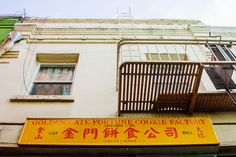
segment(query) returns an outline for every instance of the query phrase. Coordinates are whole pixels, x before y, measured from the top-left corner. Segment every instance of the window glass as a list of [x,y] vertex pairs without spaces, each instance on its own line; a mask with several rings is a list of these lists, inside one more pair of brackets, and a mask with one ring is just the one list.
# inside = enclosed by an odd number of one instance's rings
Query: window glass
[[31,95],[70,95],[71,85],[72,84],[68,84],[64,83],[62,84],[50,83],[52,84],[44,83],[34,83],[33,88],[31,92]]
[[151,61],[187,61],[188,59],[186,54],[184,54],[178,53],[180,54],[172,53],[145,53],[146,59],[146,60]]
[[71,85],[73,80],[74,72],[75,67],[73,66],[56,65],[52,66],[48,66],[42,65],[39,70],[35,78],[32,89],[30,95],[70,95],[71,91]]
[[41,67],[38,73],[37,74],[36,79],[34,80],[39,81],[72,81],[74,69],[74,67]]

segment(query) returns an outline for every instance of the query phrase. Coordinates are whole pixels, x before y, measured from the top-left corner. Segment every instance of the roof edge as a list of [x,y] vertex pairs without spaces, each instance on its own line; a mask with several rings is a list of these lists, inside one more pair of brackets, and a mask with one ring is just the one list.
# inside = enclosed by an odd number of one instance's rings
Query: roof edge
[[[44,17],[46,18],[29,18],[25,19],[25,22],[28,23],[37,23],[46,20],[47,23],[113,23],[117,24],[118,23],[118,19],[87,19],[65,18],[48,18]],[[172,23],[181,24],[202,24],[202,22],[198,20],[193,20],[175,19],[119,19],[119,23],[129,23],[133,22],[137,24],[141,23],[152,24],[174,24]]]

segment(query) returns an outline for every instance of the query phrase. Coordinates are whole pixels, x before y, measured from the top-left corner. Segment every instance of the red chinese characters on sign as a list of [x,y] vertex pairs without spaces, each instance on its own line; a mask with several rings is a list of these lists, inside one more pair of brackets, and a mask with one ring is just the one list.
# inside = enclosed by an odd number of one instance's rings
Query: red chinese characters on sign
[[41,127],[40,126],[37,130],[37,137],[36,135],[35,139],[42,139],[43,138],[42,133],[43,135],[43,131],[45,131],[45,129]]
[[197,134],[199,138],[205,138],[204,131],[199,127],[197,127]]
[[178,136],[177,131],[175,127],[166,127],[166,129],[164,130],[167,136],[170,137],[178,138]]
[[64,139],[73,139],[74,137],[74,133],[78,133],[78,131],[72,128],[68,128],[62,132],[64,135]]
[[87,136],[88,135],[90,134],[93,135],[93,139],[96,139],[98,135],[98,129],[96,128],[85,128],[84,131],[83,136],[84,140]]
[[135,129],[130,127],[130,128],[127,129],[123,132],[128,134],[127,135],[128,139],[132,138],[136,138],[138,137],[134,134],[137,133],[141,132]]
[[105,128],[103,132],[104,134],[104,138],[109,138],[107,137],[113,138],[117,138],[117,136],[119,133],[117,130],[117,128],[113,129],[115,128],[106,128],[106,130]]
[[162,118],[120,118],[53,118],[47,119],[45,118],[27,119],[21,135],[18,142],[19,145],[49,145],[88,146],[147,146],[163,146],[186,145],[208,145],[219,144],[219,143],[210,119],[206,117],[192,117]]
[[148,138],[156,138],[156,135],[161,133],[159,132],[151,127],[152,128],[150,128],[146,131],[145,131],[144,135],[148,134]]

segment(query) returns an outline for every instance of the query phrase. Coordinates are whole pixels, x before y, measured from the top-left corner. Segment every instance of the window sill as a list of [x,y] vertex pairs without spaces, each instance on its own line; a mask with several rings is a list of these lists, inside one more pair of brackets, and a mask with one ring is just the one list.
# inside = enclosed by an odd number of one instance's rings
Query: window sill
[[74,102],[74,97],[70,96],[53,95],[17,95],[10,98],[10,102]]

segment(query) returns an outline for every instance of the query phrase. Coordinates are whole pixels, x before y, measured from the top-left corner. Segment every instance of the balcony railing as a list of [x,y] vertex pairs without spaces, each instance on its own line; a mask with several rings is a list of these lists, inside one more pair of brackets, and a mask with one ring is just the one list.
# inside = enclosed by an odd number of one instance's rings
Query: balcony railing
[[[226,92],[216,92],[210,93],[212,92],[208,92],[206,93],[198,93],[197,96],[196,102],[194,110],[196,112],[208,112],[225,111],[236,111],[236,106],[230,99]],[[236,93],[234,93],[233,94],[236,98]]]
[[[132,40],[130,41],[126,39],[125,41],[119,43],[117,48],[118,52],[117,67],[117,89],[119,94],[118,107],[118,113],[158,112],[203,112],[226,111],[236,111],[236,106],[225,91],[207,92],[199,92],[198,90],[204,67],[209,67],[217,65],[236,65],[236,61],[201,61],[197,62],[185,61],[160,61],[156,62],[144,61],[130,61],[122,63],[120,60],[120,49],[122,45],[129,44],[171,44],[175,43],[188,44],[200,44],[205,45],[210,41],[187,41],[177,40],[171,41],[163,40],[153,41],[149,40],[145,41]],[[224,45],[233,44],[234,41],[221,41]],[[211,44],[217,43],[219,42],[212,40]],[[236,97],[236,92],[231,95]]]
[[181,62],[126,62],[120,66],[119,89],[119,111],[124,112],[129,111],[133,112],[148,111],[188,111],[192,112],[196,100],[196,96],[198,89],[203,68],[199,63]]

